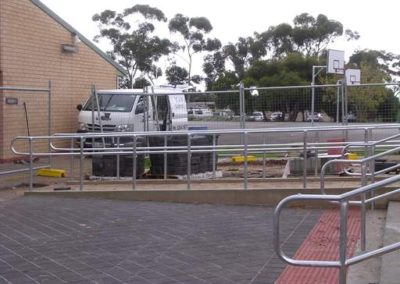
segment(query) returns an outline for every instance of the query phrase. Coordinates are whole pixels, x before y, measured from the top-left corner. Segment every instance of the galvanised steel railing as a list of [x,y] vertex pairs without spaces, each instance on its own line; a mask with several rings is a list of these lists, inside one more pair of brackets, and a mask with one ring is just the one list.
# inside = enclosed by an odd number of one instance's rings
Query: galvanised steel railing
[[[359,165],[361,169],[361,173],[353,173],[344,168],[345,173],[350,176],[361,176],[361,182],[360,186],[365,186],[368,182],[368,176],[373,183],[376,176],[392,171],[396,169],[400,168],[400,162],[389,167],[376,171],[375,168],[375,161],[380,158],[400,152],[400,148],[397,144],[389,143],[391,141],[396,143],[396,139],[400,137],[400,133],[374,142],[356,143],[351,143],[344,147],[343,147],[341,159],[334,159],[327,162],[321,167],[320,182],[320,189],[322,194],[326,194],[325,189],[325,178],[327,167],[337,164],[345,165],[354,164]],[[361,250],[365,252],[366,246],[366,195],[361,195],[361,201],[350,201],[350,204],[354,204],[361,207],[361,229],[360,233],[361,237]],[[366,154],[367,154],[365,158],[355,160],[343,159],[351,148],[355,148],[364,149]],[[375,154],[375,148],[381,146],[389,147],[389,150]],[[383,197],[388,196],[388,194],[384,192]],[[400,189],[394,191],[395,193],[400,192]],[[372,201],[372,207],[374,204]]]
[[[390,129],[397,132],[400,128],[398,124],[382,125],[341,126],[297,128],[272,128],[217,130],[204,130],[173,132],[169,131],[155,132],[115,133],[62,133],[49,136],[20,136],[13,139],[11,147],[13,152],[18,155],[28,156],[31,168],[29,178],[30,189],[32,189],[33,179],[33,158],[43,156],[60,156],[79,157],[80,163],[80,189],[83,190],[83,161],[86,156],[101,155],[116,155],[117,159],[121,154],[132,155],[133,167],[136,168],[137,155],[162,154],[179,153],[186,153],[189,161],[193,153],[213,153],[213,168],[215,173],[216,154],[225,153],[241,153],[244,157],[244,167],[243,188],[248,189],[248,155],[254,153],[303,152],[303,187],[307,188],[307,162],[309,150],[316,153],[340,146],[346,146],[347,142],[337,142],[333,143],[323,142],[308,142],[313,133],[317,136],[334,131],[362,131],[366,133],[371,133],[376,130]],[[251,138],[256,134],[265,135],[278,135],[285,137],[289,134],[298,133],[302,142],[284,144],[252,143]],[[88,139],[95,139],[97,138],[112,138],[118,143],[112,147],[84,148],[84,141]],[[137,146],[137,139],[146,140],[151,137],[164,137],[164,146]],[[167,137],[186,136],[187,144],[183,146],[167,146]],[[212,141],[211,145],[192,145],[193,138],[200,135],[212,136]],[[40,140],[50,141],[51,151],[45,152],[39,152],[34,149],[35,141]],[[217,136],[230,135],[233,144],[223,145],[216,145]],[[120,145],[118,141],[124,138],[130,138],[133,143],[128,147]],[[186,178],[187,188],[191,188],[191,169],[188,165]],[[17,150],[17,141],[23,141],[27,146],[25,151]],[[136,175],[132,176],[132,188],[136,189]],[[64,147],[54,146],[60,142],[70,147]],[[314,155],[314,159],[318,159],[318,155]]]
[[[341,159],[334,159],[327,162],[322,166],[320,175],[321,191],[321,195],[311,194],[313,195],[303,194],[293,195],[283,199],[276,207],[274,214],[274,247],[279,257],[284,261],[292,265],[299,266],[322,267],[335,267],[340,269],[339,278],[340,283],[346,283],[346,275],[347,267],[365,260],[391,252],[400,248],[400,242],[388,245],[384,247],[369,251],[366,251],[366,206],[370,204],[372,205],[379,200],[400,193],[400,187],[375,196],[375,192],[380,190],[384,187],[400,181],[400,176],[397,175],[380,181],[375,182],[373,178],[378,175],[391,171],[400,167],[400,163],[375,172],[375,166],[373,162],[377,159],[400,151],[400,147],[395,139],[400,138],[400,133],[380,140],[361,143],[351,143],[343,147]],[[296,201],[324,201],[332,203],[339,203],[340,207],[340,224],[339,228],[340,232],[339,247],[339,259],[335,261],[315,260],[304,260],[293,259],[289,257],[282,251],[280,243],[280,214],[282,210],[287,204]],[[329,195],[325,193],[324,183],[327,169],[334,164],[357,164],[361,166],[361,173],[358,174],[345,171],[349,174],[361,176],[361,187],[339,195]],[[361,248],[362,254],[347,259],[347,217],[349,205],[356,205],[361,207],[361,228],[360,232]],[[364,149],[366,154],[374,154],[364,158],[356,160],[345,159],[347,152],[350,148]],[[389,147],[389,150],[374,155],[375,148],[380,146]],[[372,177],[372,183],[367,186],[367,177]],[[371,198],[366,198],[369,193]],[[358,197],[361,200],[353,200]]]
[[[371,251],[364,251],[359,255],[347,258],[347,226],[348,208],[352,199],[361,196],[365,196],[369,193],[373,193],[387,186],[400,181],[400,176],[396,175],[350,191],[339,195],[317,194],[300,194],[289,196],[283,199],[275,208],[273,221],[274,231],[274,248],[278,256],[285,262],[291,265],[297,266],[335,268],[339,268],[339,283],[346,284],[346,276],[347,268],[352,265],[374,257],[382,255],[400,249],[400,241]],[[339,242],[339,259],[334,261],[318,260],[294,259],[287,256],[283,251],[281,247],[280,234],[280,215],[284,207],[290,203],[298,201],[322,201],[339,203],[340,207],[340,224],[339,229],[340,233]],[[398,193],[399,189],[364,200],[365,205],[371,204],[378,200]]]

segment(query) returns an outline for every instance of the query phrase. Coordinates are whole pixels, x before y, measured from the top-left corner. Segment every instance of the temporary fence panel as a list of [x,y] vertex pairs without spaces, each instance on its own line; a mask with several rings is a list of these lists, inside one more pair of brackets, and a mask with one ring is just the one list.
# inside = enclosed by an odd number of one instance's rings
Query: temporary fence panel
[[[1,87],[4,105],[3,106],[3,142],[2,155],[1,159],[5,161],[14,159],[10,147],[11,142],[17,135],[28,135],[32,136],[39,135],[47,135],[51,134],[51,123],[50,119],[51,113],[51,92],[50,88],[39,89],[31,88],[33,89],[25,88]],[[48,149],[48,143],[42,141],[40,145],[36,145],[39,149],[46,150]]]

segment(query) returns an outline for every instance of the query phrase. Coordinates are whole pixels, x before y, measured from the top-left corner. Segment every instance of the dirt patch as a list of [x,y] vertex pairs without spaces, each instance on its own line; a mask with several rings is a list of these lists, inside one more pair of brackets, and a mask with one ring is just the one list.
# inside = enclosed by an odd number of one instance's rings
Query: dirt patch
[[[256,161],[248,163],[248,178],[261,178],[265,177],[267,178],[278,177],[282,177],[285,166],[287,162],[286,160],[265,160],[265,166],[262,160],[258,160]],[[244,174],[244,163],[235,163],[228,159],[224,159],[219,162],[217,168],[220,172],[221,170],[224,178],[243,178]]]

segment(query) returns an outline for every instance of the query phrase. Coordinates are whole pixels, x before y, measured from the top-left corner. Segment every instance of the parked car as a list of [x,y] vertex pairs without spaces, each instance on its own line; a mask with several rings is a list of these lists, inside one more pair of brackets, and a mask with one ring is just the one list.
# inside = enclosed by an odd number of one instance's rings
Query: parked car
[[249,118],[252,121],[262,121],[264,120],[264,116],[262,112],[256,111],[255,110]]
[[309,122],[311,122],[313,120],[315,122],[319,122],[322,116],[320,113],[316,113],[312,114],[311,113],[307,113],[306,117],[306,121]]
[[346,117],[348,123],[349,122],[356,122],[357,118],[355,114],[351,112],[349,112]]
[[273,112],[270,117],[270,120],[273,121],[283,121],[283,113],[281,112]]

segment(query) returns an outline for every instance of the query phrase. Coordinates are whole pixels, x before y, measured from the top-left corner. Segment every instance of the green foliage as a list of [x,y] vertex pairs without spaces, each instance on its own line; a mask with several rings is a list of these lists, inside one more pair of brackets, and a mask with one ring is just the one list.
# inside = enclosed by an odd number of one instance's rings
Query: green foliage
[[399,98],[395,96],[393,92],[392,91],[387,89],[387,94],[384,99],[382,103],[378,106],[377,113],[381,121],[386,122],[397,122],[399,113],[400,105]]
[[205,81],[207,86],[207,90],[211,90],[213,89],[213,85],[218,78],[222,75],[225,70],[225,59],[221,51],[217,51],[212,54],[209,54],[204,57],[203,70],[203,71],[206,75]]
[[235,113],[239,113],[239,95],[238,93],[239,79],[234,72],[224,71],[219,77],[212,86],[212,90],[216,91],[227,90],[233,90],[233,93],[221,94],[215,97],[215,101],[217,109],[229,109],[235,112]]
[[[127,75],[125,87],[132,87],[136,76],[138,72],[149,77],[150,81],[158,76],[160,73],[155,64],[163,55],[169,54],[174,47],[168,39],[158,37],[153,35],[155,28],[153,24],[147,20],[166,21],[166,18],[161,10],[145,5],[136,5],[130,8],[125,9],[123,13],[116,13],[115,11],[107,10],[93,16],[93,21],[98,22],[100,31],[98,35],[94,38],[96,42],[101,38],[108,39],[113,46],[112,54],[114,59],[126,69]],[[141,15],[145,20],[139,23],[134,30],[129,21],[128,17]]]
[[169,84],[176,85],[185,84],[183,83],[187,82],[188,76],[188,72],[185,68],[175,65],[171,65],[173,66],[168,67],[166,71],[166,77],[169,83]]
[[136,78],[134,83],[132,87],[133,88],[142,89],[146,87],[151,85],[151,84],[147,79],[143,77],[138,77],[140,78]]
[[379,82],[386,81],[386,82],[391,80],[390,75],[399,76],[400,74],[400,56],[384,51],[371,50],[365,49],[366,50],[357,51],[350,57],[349,62],[349,66],[352,66],[356,68],[361,68],[361,65],[364,64],[381,71],[381,77]]
[[229,43],[223,47],[224,54],[233,66],[238,77],[242,79],[248,69],[254,65],[256,61],[260,60],[268,54],[272,58],[277,59],[286,57],[293,53],[298,53],[302,54],[306,57],[319,57],[327,46],[336,39],[344,35],[348,40],[359,39],[359,34],[355,31],[347,30],[343,34],[343,26],[340,22],[330,19],[326,16],[321,14],[315,18],[307,13],[303,13],[295,17],[293,21],[293,25],[286,23],[282,23],[275,26],[271,26],[265,31],[261,33],[255,33],[253,37],[242,38],[241,36],[236,43]]
[[[190,84],[193,82],[199,82],[200,76],[192,76],[192,68],[193,58],[194,54],[199,53],[206,51],[210,52],[215,51],[221,48],[221,43],[218,39],[214,39],[206,38],[205,35],[210,32],[213,28],[210,22],[207,18],[203,17],[195,17],[191,18],[184,16],[181,14],[176,14],[169,22],[168,26],[170,31],[177,34],[181,35],[184,41],[183,45],[179,46],[182,51],[186,52],[188,59],[188,70],[187,83]],[[209,65],[207,70],[211,70]]]
[[[308,85],[311,80],[311,71],[312,67],[316,62],[316,58],[306,57],[299,53],[291,53],[285,57],[259,61],[255,61],[247,71],[243,80],[246,87],[256,86],[263,87],[286,86],[295,86]],[[289,120],[296,120],[298,113],[309,109],[310,102],[310,98],[307,92],[301,93],[298,92],[295,94],[287,90],[283,92],[279,90],[262,91],[258,97],[246,96],[246,109],[249,113],[255,110],[262,111],[281,111],[289,114]]]
[[[348,100],[349,108],[356,113],[358,121],[365,122],[375,120],[377,116],[379,108],[383,109],[384,105],[391,99],[387,98],[393,95],[392,91],[383,86],[374,86],[372,87],[359,87],[349,88],[348,93]],[[369,61],[361,61],[360,66],[362,76],[361,79],[361,83],[375,83],[382,82],[391,77],[384,71],[376,68],[376,66]]]

